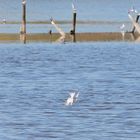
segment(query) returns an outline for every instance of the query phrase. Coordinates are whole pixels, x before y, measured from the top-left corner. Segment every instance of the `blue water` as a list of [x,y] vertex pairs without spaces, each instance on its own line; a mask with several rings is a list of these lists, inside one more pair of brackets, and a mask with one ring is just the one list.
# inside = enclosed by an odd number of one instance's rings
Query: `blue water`
[[[36,140],[67,140],[109,140],[140,140],[140,85],[139,87],[140,80],[140,49],[139,44],[133,43],[104,42],[88,43],[83,43],[51,44],[47,43],[29,44],[0,44],[0,140],[25,140],[29,139]],[[80,93],[78,100],[73,106],[65,106],[64,103],[72,90],[79,91]]]
[[[114,32],[116,31],[120,31],[120,27],[123,23],[130,22],[130,21],[127,14],[128,14],[128,10],[134,6],[137,10],[139,13],[140,9],[140,4],[139,0],[76,0],[75,5],[76,5],[77,13],[77,20],[81,21],[91,21],[120,22],[116,25],[111,26],[106,23],[105,25],[86,25],[87,26],[82,25],[78,25],[76,29],[77,29],[77,32],[97,32],[101,31],[105,32],[110,31]],[[71,6],[72,0],[27,0],[27,21],[49,21],[51,16],[52,17],[57,21],[58,20],[71,21],[72,19],[72,8]],[[1,22],[4,18],[7,21],[21,21],[22,15],[22,11],[21,0],[15,0],[11,2],[11,0],[5,0],[7,1],[0,0],[0,20]],[[41,32],[48,32],[50,29],[50,25],[46,26],[43,26],[45,25],[39,26],[30,25],[26,28],[28,33]],[[6,25],[0,25],[0,32],[6,33],[5,32],[19,33],[19,29],[20,29],[19,25],[10,25],[4,24]],[[67,25],[67,28],[65,25],[61,25],[62,29],[68,33],[71,29],[72,25]],[[127,23],[127,27],[128,26],[126,30],[130,30],[131,26]],[[53,32],[57,32],[55,30],[52,26]]]
[[[139,140],[140,138],[140,87],[139,85],[140,81],[140,45],[136,43],[122,42],[93,42],[57,44],[45,43],[30,43],[25,45],[18,43],[0,43],[0,140],[25,140],[29,139],[34,140],[94,140]],[[77,12],[77,19],[83,21],[96,21],[96,24],[77,24],[76,32],[85,32],[120,31],[120,24],[125,23],[130,24],[127,14],[129,8],[133,6],[139,11],[140,3],[138,0],[81,0],[77,0],[76,4]],[[52,17],[57,20],[69,21],[72,19],[71,0],[27,0],[27,21],[45,21]],[[0,0],[0,22],[5,18],[8,21],[21,21],[21,0],[7,1]],[[27,33],[35,33],[33,32],[47,33],[51,28],[55,33],[55,29],[51,25],[45,24],[27,24]],[[20,24],[0,24],[0,33],[18,33],[20,28]],[[65,106],[64,103],[69,96],[69,92],[74,90],[80,92],[78,100],[73,106]],[[59,26],[68,33],[71,28],[72,24],[64,24]]]
[[[134,6],[139,12],[140,10],[140,4],[139,0],[115,0],[117,1],[111,0],[74,0],[76,1],[75,3],[78,15],[78,19],[83,20],[107,20],[112,21],[116,20],[123,21],[128,20],[127,15],[128,10]],[[70,20],[72,15],[71,15],[72,10],[71,6],[72,0],[26,0],[27,2],[27,18],[29,21],[32,20],[47,20],[51,16],[55,18],[57,20]],[[7,1],[0,0],[1,5],[0,8],[0,19],[5,18],[8,20],[16,21],[20,21],[21,19],[21,11],[22,13],[21,6],[21,0],[15,0],[11,2],[11,0],[5,0]]]

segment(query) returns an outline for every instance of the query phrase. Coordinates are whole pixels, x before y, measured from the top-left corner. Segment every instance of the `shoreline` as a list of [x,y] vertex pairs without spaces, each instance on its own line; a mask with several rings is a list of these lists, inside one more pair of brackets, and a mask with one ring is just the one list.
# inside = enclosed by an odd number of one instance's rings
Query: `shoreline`
[[[66,36],[65,41],[68,42],[85,42],[104,41],[125,41],[129,41],[131,42],[140,40],[138,35],[137,32],[134,36],[132,33],[126,32],[123,37],[123,34],[119,32],[96,32],[94,33],[76,33],[75,36],[75,41],[73,41],[73,36],[68,33],[66,33]],[[27,33],[26,36],[26,42],[55,42],[61,37],[59,33],[52,33],[51,35],[48,33]],[[21,42],[21,35],[18,33],[0,33],[0,42]]]

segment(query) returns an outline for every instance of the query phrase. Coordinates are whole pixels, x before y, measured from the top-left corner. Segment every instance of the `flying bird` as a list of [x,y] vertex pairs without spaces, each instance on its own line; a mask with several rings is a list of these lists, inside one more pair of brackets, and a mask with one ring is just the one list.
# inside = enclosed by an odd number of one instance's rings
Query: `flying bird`
[[69,106],[67,105],[74,105],[72,104],[76,102],[79,95],[79,91],[78,93],[74,92],[71,92],[69,93],[70,97],[69,96],[65,103],[65,105]]

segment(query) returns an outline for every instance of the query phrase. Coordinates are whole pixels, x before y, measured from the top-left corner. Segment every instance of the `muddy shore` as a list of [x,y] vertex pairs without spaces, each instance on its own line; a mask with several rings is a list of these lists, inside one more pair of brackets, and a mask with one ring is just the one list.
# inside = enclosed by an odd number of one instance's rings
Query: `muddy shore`
[[[132,33],[126,33],[123,35],[119,32],[100,32],[96,33],[76,33],[75,35],[75,39],[73,39],[74,37],[68,33],[66,33],[66,36],[65,41],[72,42],[83,42],[100,41],[137,41],[139,40],[139,36],[137,34],[133,35]],[[27,33],[26,36],[26,41],[29,42],[55,42],[61,37],[60,34],[56,33],[52,33],[51,35],[48,33]],[[0,36],[0,42],[20,42],[21,40],[21,36],[20,34],[12,33],[1,33]]]

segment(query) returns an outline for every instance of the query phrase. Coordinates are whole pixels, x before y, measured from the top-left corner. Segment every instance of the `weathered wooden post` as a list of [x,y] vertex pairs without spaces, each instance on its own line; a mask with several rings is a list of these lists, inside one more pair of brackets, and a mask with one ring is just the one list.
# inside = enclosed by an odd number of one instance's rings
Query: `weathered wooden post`
[[73,42],[76,42],[76,38],[75,34],[76,30],[76,20],[77,14],[76,9],[73,3],[72,2],[73,15],[73,27],[71,31],[70,32],[71,36],[72,34],[72,38]]
[[140,27],[138,23],[138,20],[139,18],[136,19],[136,22],[130,14],[128,14],[128,16],[130,19],[134,28],[134,29],[133,33],[136,29],[139,34],[140,34]]
[[21,42],[22,40],[25,44],[26,42],[26,0],[22,0],[22,23],[20,31],[20,36]]
[[62,36],[56,41],[58,42],[62,42],[60,43],[65,42],[66,35],[64,31],[59,27],[58,28],[58,24],[57,26],[56,24],[52,18],[50,20],[52,25],[53,25],[60,34]]
[[49,30],[50,40],[51,43],[52,41],[52,30]]
[[[138,23],[138,22],[140,15],[137,15],[136,18],[135,22]],[[136,27],[135,29],[135,25],[132,30],[133,35],[134,34]]]
[[76,24],[76,18],[77,12],[76,14],[76,9],[74,9],[73,12],[73,34],[75,34]]

